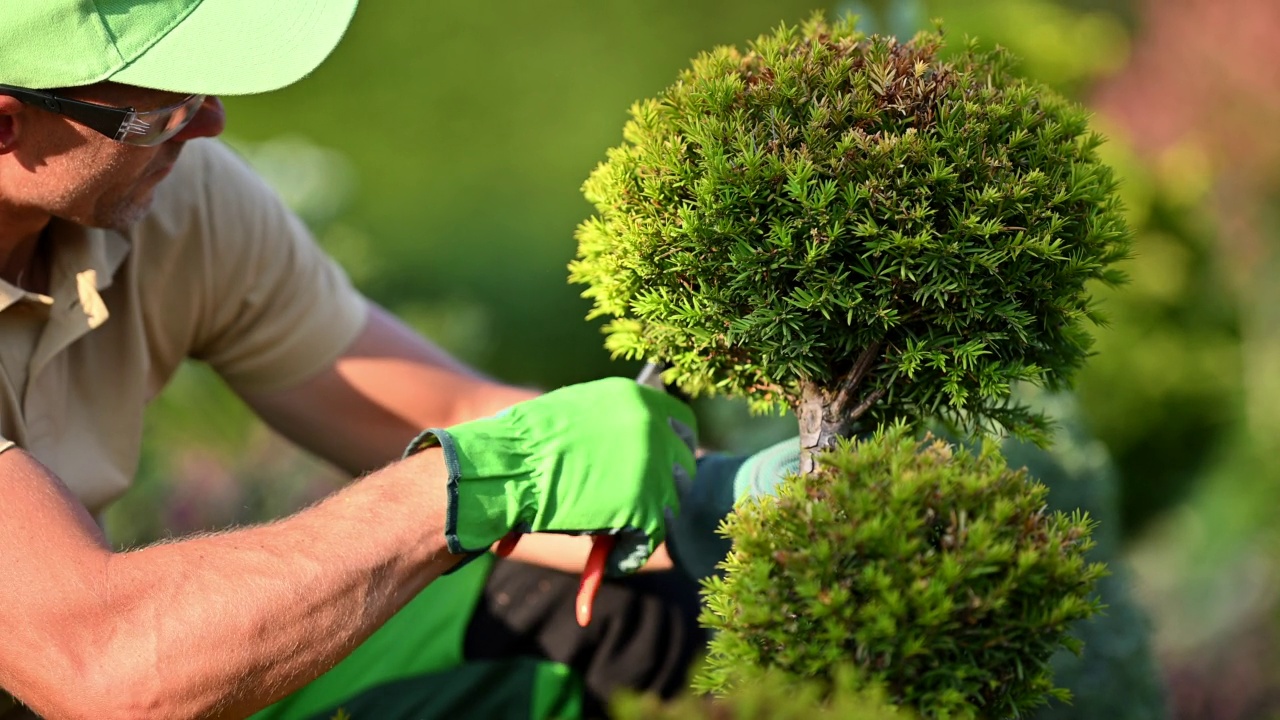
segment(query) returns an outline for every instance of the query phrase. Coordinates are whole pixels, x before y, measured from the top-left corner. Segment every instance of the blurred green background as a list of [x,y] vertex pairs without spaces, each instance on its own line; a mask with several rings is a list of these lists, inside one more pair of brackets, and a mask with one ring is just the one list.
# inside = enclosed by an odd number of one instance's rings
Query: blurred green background
[[[310,79],[271,95],[228,99],[228,139],[277,187],[364,291],[462,359],[506,381],[549,387],[638,369],[609,359],[596,324],[583,321],[588,305],[565,280],[575,226],[591,213],[578,188],[608,147],[618,144],[629,104],[660,91],[699,50],[738,43],[816,10],[859,13],[864,29],[908,37],[936,17],[955,46],[969,35],[1008,47],[1023,59],[1022,71],[1091,107],[1097,128],[1110,138],[1104,154],[1120,173],[1136,239],[1130,286],[1104,297],[1111,324],[1098,332],[1098,355],[1079,380],[1078,395],[1088,418],[1122,470],[1123,529],[1141,596],[1152,614],[1160,654],[1179,718],[1280,718],[1280,533],[1272,519],[1280,500],[1280,221],[1280,50],[1280,3],[1270,0],[892,0],[848,2],[681,0],[438,4],[386,0],[364,4],[339,49]],[[320,498],[345,481],[338,473],[300,454],[259,425],[206,369],[188,366],[153,407],[138,486],[108,514],[109,531],[120,546],[279,515]],[[788,430],[786,419],[750,419],[732,402],[702,402],[707,444],[745,447]]]

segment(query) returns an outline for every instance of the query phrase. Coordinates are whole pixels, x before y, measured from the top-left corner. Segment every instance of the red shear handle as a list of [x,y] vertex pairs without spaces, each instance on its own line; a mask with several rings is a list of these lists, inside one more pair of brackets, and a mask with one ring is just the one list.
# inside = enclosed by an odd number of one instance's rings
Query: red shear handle
[[514,550],[522,534],[513,531],[500,539],[494,551],[497,556],[503,558],[508,557]]
[[[594,603],[604,577],[607,560],[616,543],[616,537],[612,535],[598,535],[593,537],[593,542],[580,583],[575,605],[576,618],[580,626],[587,627],[591,621]],[[521,533],[511,532],[499,541],[494,551],[499,557],[507,557],[512,553],[521,537]]]
[[[580,626],[585,627],[590,623],[595,599],[603,580],[608,559],[616,544],[616,536],[605,534],[592,536],[593,542],[580,583],[575,607],[577,620]],[[665,392],[665,387],[661,378],[662,364],[650,362],[646,364],[637,378],[637,383]],[[522,534],[513,531],[499,540],[494,553],[500,557],[507,557],[512,553]]]
[[593,544],[580,583],[576,603],[576,618],[580,626],[587,627],[591,622],[594,602],[604,577],[607,561],[616,543],[616,535],[599,535],[593,537]]

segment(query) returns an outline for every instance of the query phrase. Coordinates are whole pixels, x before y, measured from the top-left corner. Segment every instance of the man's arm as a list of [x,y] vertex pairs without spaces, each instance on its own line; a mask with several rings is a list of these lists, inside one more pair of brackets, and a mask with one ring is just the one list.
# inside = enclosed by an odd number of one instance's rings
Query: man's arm
[[421,337],[378,306],[372,304],[365,326],[353,343],[331,365],[294,388],[274,392],[243,393],[243,397],[268,424],[303,447],[356,476],[375,469],[399,457],[411,440],[424,428],[448,426],[491,414],[537,395],[538,391],[500,384],[469,369]]
[[445,471],[439,449],[428,450],[364,478],[312,508],[275,523],[114,554],[91,518],[57,478],[25,452],[16,449],[0,454],[0,619],[0,684],[42,716],[62,718],[185,718],[242,717],[297,689],[333,666],[431,581],[459,561],[445,547]]
[[[245,400],[273,427],[308,450],[332,462],[353,475],[359,475],[399,457],[408,443],[425,427],[443,427],[492,414],[515,403],[537,395],[538,391],[501,384],[470,370],[408,328],[383,309],[373,305],[366,325],[349,349],[328,368],[294,388],[268,393],[245,393]],[[529,535],[523,538],[510,557],[570,572],[582,572],[591,546],[589,537]],[[658,549],[644,569],[659,570],[672,567],[664,547]]]

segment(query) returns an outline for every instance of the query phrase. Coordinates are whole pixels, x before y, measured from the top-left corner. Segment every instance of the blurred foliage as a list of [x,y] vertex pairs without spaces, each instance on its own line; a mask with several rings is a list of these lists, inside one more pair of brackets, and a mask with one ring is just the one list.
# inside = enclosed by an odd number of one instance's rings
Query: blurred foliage
[[1082,11],[1067,4],[1042,0],[979,0],[961,3],[956,0],[938,0],[931,9],[933,15],[942,17],[953,32],[971,36],[1009,48],[1022,62],[1019,71],[1070,96],[1080,97],[1094,79],[1118,71],[1128,57],[1128,34],[1120,19],[1109,10]]
[[1242,412],[1243,381],[1237,311],[1214,247],[1212,226],[1204,208],[1209,179],[1193,152],[1173,153],[1162,166],[1146,167],[1116,141],[1103,152],[1125,179],[1123,194],[1135,232],[1135,260],[1125,267],[1133,281],[1119,292],[1101,290],[1102,303],[1111,320],[1110,330],[1099,334],[1095,357],[1082,374],[1078,391],[1093,427],[1109,444],[1124,480],[1120,514],[1129,535],[1138,533],[1155,517],[1185,499],[1229,437]]
[[310,504],[338,489],[345,480],[343,474],[311,457],[301,454],[254,419],[250,410],[230,392],[207,366],[188,362],[149,410],[145,429],[146,437],[135,487],[103,514],[111,542],[127,548],[169,536],[223,528],[277,517]]

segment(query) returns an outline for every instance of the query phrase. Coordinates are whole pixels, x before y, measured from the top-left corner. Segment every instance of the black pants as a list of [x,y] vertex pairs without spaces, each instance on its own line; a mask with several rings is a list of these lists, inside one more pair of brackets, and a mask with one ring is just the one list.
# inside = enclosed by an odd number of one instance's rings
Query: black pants
[[588,718],[607,717],[607,701],[614,691],[626,688],[670,698],[685,689],[690,663],[705,647],[707,636],[698,624],[699,600],[697,585],[677,571],[645,573],[603,583],[596,601],[591,624],[585,629],[577,624],[575,610],[578,576],[511,560],[497,560],[467,631],[463,656],[468,660],[491,660],[525,656],[552,660],[572,667],[583,678],[585,686],[584,711]]

